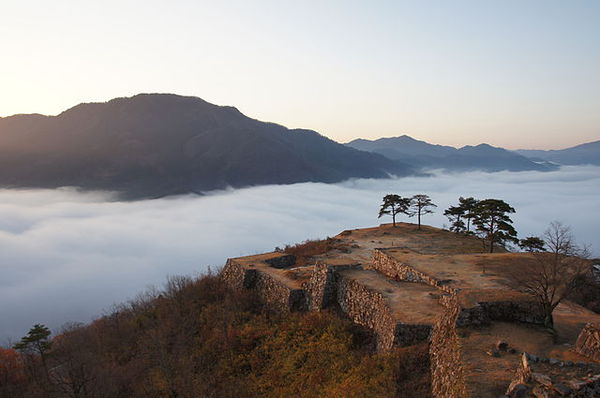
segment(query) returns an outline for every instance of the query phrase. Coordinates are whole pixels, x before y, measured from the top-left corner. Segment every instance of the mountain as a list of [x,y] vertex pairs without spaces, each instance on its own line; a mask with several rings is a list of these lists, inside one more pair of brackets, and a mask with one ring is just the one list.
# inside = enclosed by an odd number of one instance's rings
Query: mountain
[[600,140],[560,150],[516,150],[515,152],[523,156],[536,160],[542,160],[565,165],[580,165],[585,164],[596,165],[600,165]]
[[482,144],[475,146],[466,146],[459,149],[449,146],[436,145],[414,139],[406,135],[388,138],[381,138],[373,141],[361,139],[354,140],[345,145],[357,149],[381,154],[391,159],[397,160],[424,169],[434,169],[438,168],[455,171],[481,170],[490,172],[503,170],[516,171],[533,170],[546,171],[552,169],[552,166],[538,163],[513,152],[486,144]]
[[199,98],[164,94],[142,94],[129,98],[118,98],[105,103],[87,103],[78,105],[56,116],[22,115],[0,118],[0,185],[7,187],[46,187],[75,186],[87,189],[113,190],[129,199],[155,197],[224,188],[268,184],[282,184],[311,181],[332,183],[354,177],[377,178],[411,173],[410,167],[388,159],[381,155],[357,150],[335,142],[313,131],[300,129],[291,130],[279,125],[251,119],[232,107],[213,105]]

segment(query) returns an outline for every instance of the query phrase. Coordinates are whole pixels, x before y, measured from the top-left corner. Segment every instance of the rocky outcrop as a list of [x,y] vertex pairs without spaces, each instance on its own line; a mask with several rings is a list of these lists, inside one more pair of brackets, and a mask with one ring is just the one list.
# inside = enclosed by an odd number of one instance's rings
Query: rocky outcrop
[[576,351],[585,356],[600,362],[600,325],[596,325],[589,323],[583,328],[577,340],[576,345]]

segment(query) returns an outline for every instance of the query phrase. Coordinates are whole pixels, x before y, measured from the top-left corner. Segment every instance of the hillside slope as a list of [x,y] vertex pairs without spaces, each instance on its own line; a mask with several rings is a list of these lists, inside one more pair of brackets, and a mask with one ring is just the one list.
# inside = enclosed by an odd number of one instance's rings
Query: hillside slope
[[105,103],[80,104],[56,116],[30,115],[17,115],[0,119],[0,185],[11,187],[43,187],[76,186],[87,189],[115,190],[127,198],[155,197],[224,188],[268,184],[283,184],[309,181],[335,182],[354,177],[381,178],[391,174],[402,175],[410,172],[410,168],[378,155],[346,147],[312,131],[299,129],[291,130],[276,124],[262,122],[246,117],[235,108],[213,105],[199,98],[164,94],[142,94],[129,98],[118,98]]
[[466,146],[459,149],[449,146],[435,145],[404,135],[399,137],[381,138],[373,141],[361,139],[354,140],[345,145],[357,149],[381,154],[389,158],[426,169],[434,169],[438,168],[455,171],[481,170],[491,172],[504,170],[515,171],[535,170],[540,171],[545,171],[553,169],[550,165],[542,165],[513,152],[486,144],[482,144],[475,146]]
[[194,397],[219,398],[258,397],[262,398],[289,397],[317,398],[324,397],[352,397],[395,398],[431,396],[428,350],[427,344],[397,349],[387,354],[372,354],[369,349],[371,338],[365,330],[329,311],[308,314],[298,313],[276,313],[263,306],[254,293],[230,290],[216,275],[204,275],[197,279],[182,277],[171,277],[163,290],[145,294],[87,325],[68,324],[54,339],[43,364],[36,354],[25,354],[0,347],[0,366],[0,384],[0,397],[21,398],[61,398],[84,397],[139,398]]

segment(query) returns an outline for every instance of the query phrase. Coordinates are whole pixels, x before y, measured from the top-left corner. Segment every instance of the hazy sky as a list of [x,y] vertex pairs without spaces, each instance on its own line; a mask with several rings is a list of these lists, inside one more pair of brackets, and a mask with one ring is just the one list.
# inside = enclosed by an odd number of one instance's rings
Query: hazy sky
[[[132,202],[111,202],[106,194],[78,193],[68,190],[0,190],[0,346],[6,343],[6,337],[20,337],[35,323],[43,323],[55,329],[66,321],[88,321],[112,305],[133,297],[150,284],[161,285],[168,275],[192,275],[206,270],[208,265],[221,266],[227,258],[270,251],[276,246],[335,235],[345,229],[374,226],[391,218],[377,219],[381,197],[391,192],[406,196],[427,192],[438,206],[435,213],[422,218],[424,223],[440,227],[448,223],[442,211],[455,202],[460,195],[504,199],[518,211],[512,217],[520,237],[542,234],[552,220],[558,219],[571,226],[577,242],[591,244],[595,256],[600,255],[600,237],[597,230],[600,208],[597,204],[600,193],[600,168],[594,166],[568,167],[552,172],[515,172],[451,174],[428,178],[410,177],[399,179],[353,180],[338,184],[307,183],[279,186],[274,185],[222,192],[213,192],[203,197],[187,196]],[[401,221],[415,221],[402,216]]]
[[406,134],[433,142],[458,146],[483,142],[513,148],[560,148],[600,138],[600,1],[509,0],[387,1],[142,1],[2,0],[0,11],[0,116],[22,113],[56,114],[81,102],[101,101],[142,92],[167,92],[198,96],[212,103],[235,106],[249,116],[293,127],[311,128],[338,141]]

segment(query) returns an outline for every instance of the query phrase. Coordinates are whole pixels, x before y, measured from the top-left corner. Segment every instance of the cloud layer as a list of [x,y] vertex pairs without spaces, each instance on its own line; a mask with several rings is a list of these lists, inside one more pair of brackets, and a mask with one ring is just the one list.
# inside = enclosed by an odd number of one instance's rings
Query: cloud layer
[[205,197],[189,196],[134,202],[117,202],[108,193],[83,193],[72,190],[0,190],[0,344],[24,334],[33,323],[44,323],[55,329],[67,321],[89,321],[113,305],[133,297],[150,285],[162,285],[167,275],[194,274],[205,271],[209,266],[221,266],[227,258],[271,250],[275,247],[308,239],[332,236],[345,229],[372,226],[389,220],[377,220],[377,213],[382,196],[390,192],[406,196],[418,193],[428,193],[439,207],[436,213],[424,218],[424,223],[442,227],[447,221],[441,213],[460,196],[504,199],[517,209],[513,218],[520,237],[541,234],[551,220],[560,220],[572,227],[578,242],[591,244],[596,256],[600,250],[600,236],[596,233],[600,216],[600,167],[567,167],[555,172],[437,174],[432,177],[415,177],[387,180],[355,180],[333,185],[314,183],[260,187],[211,193]]

